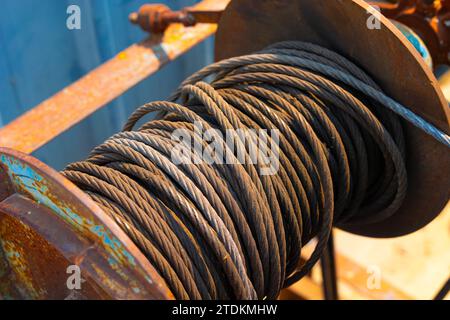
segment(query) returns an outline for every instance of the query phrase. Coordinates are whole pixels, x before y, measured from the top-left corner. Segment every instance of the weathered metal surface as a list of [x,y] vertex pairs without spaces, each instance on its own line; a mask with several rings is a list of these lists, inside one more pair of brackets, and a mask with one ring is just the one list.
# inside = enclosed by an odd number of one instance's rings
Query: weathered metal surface
[[[129,89],[158,70],[168,62],[172,61],[215,32],[217,24],[198,24],[192,27],[185,27],[179,24],[175,24],[170,26],[164,34],[144,41],[134,45],[121,52],[113,58],[74,83],[32,109],[9,124],[0,129],[0,146],[7,147],[27,153],[31,153],[63,132],[122,94]],[[209,5],[218,6],[210,0],[206,0],[194,7],[205,9]],[[220,1],[224,4],[229,1]]]
[[431,55],[426,45],[423,41],[412,29],[401,23],[397,21],[393,20],[390,21],[402,32],[402,33],[415,48],[419,53],[422,57],[428,66],[433,69],[433,63]]
[[[445,132],[449,134],[450,110],[437,81],[430,69],[413,46],[386,17],[380,16],[380,28],[368,29],[368,20],[374,11],[367,3],[361,0],[319,1],[300,0],[296,1],[284,0],[275,1],[267,0],[233,0],[222,15],[216,37],[215,55],[216,60],[254,52],[276,42],[286,40],[299,40],[312,42],[334,50],[349,58],[367,71],[387,94]],[[409,185],[407,196],[403,205],[397,213],[382,223],[356,227],[344,226],[342,228],[351,232],[368,236],[381,237],[399,236],[415,231],[433,220],[442,210],[449,200],[450,180],[450,153],[447,148],[420,130],[405,121],[407,148],[407,165]]]
[[435,66],[442,64],[450,64],[450,0],[400,0],[396,3],[385,3],[373,1],[373,4],[379,7],[384,15],[389,18],[397,21],[405,25],[414,30],[426,44],[431,53]]
[[51,217],[52,213],[48,208],[38,205],[25,197],[15,194],[0,203],[0,242],[3,253],[4,263],[7,267],[7,271],[0,279],[0,291],[5,299],[89,299],[112,298],[102,290],[93,290],[92,281],[86,274],[79,274],[85,280],[77,291],[67,285],[70,274],[65,271],[77,262],[66,259],[46,238],[40,235],[37,231],[47,233],[51,238],[68,239],[63,245],[71,249],[83,249],[74,246],[74,239],[70,239],[70,232],[61,222]]
[[54,298],[72,298],[74,292],[69,292],[65,282],[71,274],[66,274],[67,266],[78,265],[86,282],[84,289],[75,291],[75,298],[154,299],[167,299],[173,297],[162,279],[139,250],[124,233],[88,196],[59,174],[34,158],[10,149],[0,148],[0,169],[2,187],[6,186],[0,197],[0,237],[3,259],[0,263],[0,279],[9,279],[0,283],[0,295],[12,298],[18,297],[35,299]]
[[168,7],[162,4],[145,4],[136,12],[131,13],[129,17],[130,22],[140,26],[143,31],[154,33],[160,33],[165,31],[171,23],[180,23],[186,26],[192,26],[198,23],[218,23],[218,22],[229,0],[226,1],[215,1],[207,6],[204,4],[196,6],[184,8],[178,11],[173,11]]

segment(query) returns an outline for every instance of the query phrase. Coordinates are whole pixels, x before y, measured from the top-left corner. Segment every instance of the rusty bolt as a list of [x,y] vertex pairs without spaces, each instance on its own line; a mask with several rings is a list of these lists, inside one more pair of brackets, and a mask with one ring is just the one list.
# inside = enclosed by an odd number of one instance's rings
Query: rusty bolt
[[180,23],[186,26],[193,26],[196,22],[194,17],[186,10],[177,11],[173,11],[168,7],[162,4],[146,4],[141,7],[138,12],[134,12],[129,15],[129,19],[131,23],[139,25],[144,31],[152,33],[163,33],[171,23]]

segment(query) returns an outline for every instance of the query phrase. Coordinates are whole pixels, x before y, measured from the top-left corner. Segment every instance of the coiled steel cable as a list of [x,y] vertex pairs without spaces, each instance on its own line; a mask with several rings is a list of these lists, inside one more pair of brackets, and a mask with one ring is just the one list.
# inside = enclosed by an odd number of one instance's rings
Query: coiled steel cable
[[[298,42],[281,42],[254,54],[225,60],[206,67],[185,80],[169,100],[149,103],[139,108],[131,116],[122,131],[94,149],[88,160],[69,165],[62,173],[81,188],[121,226],[159,272],[177,299],[275,299],[282,288],[291,284],[306,274],[318,260],[325,246],[333,225],[373,223],[388,218],[400,207],[406,194],[405,144],[398,113],[446,143],[446,136],[385,95],[372,79],[354,64],[338,54],[313,44]],[[231,164],[219,163],[216,153],[210,154],[213,161],[205,162],[195,152],[193,164],[173,162],[173,151],[178,143],[171,136],[179,128],[190,134],[192,144],[208,147],[193,123],[200,123],[230,156]],[[263,163],[251,161],[252,148],[257,146],[263,154],[273,154],[275,144],[280,165],[275,175],[262,175]],[[314,237],[318,239],[314,252],[305,264],[300,265],[301,248]],[[278,130],[278,141],[268,135],[241,135],[229,129]],[[138,131],[132,131],[138,121],[153,111],[163,113],[160,119],[147,122]],[[224,138],[225,132],[232,132],[233,146]],[[239,161],[237,155],[243,155],[245,161]]]

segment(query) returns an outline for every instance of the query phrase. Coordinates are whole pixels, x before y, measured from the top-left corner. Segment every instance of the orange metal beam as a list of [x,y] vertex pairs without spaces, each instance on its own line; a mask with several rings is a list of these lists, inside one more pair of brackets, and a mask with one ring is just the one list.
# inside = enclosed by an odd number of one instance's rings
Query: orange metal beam
[[[131,46],[80,79],[0,129],[0,146],[7,147],[26,153],[31,153],[79,122],[157,71],[168,62],[172,61],[214,33],[217,28],[217,24],[198,24],[192,27],[185,27],[175,23],[169,27],[163,35],[149,39]],[[210,7],[216,10],[218,6],[225,8],[230,0],[205,0],[194,6],[204,10]]]

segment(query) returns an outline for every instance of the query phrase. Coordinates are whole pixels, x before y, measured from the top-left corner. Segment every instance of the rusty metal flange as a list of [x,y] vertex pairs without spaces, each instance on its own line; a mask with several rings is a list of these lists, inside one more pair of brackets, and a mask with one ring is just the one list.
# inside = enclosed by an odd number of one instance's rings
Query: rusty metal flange
[[[162,279],[138,249],[112,219],[105,214],[90,198],[60,174],[31,156],[6,148],[0,148],[0,298],[25,299],[171,299],[172,295]],[[78,288],[74,277],[72,282],[70,276],[76,273],[78,267],[84,280]]]
[[[318,44],[338,52],[355,62],[369,73],[388,95],[404,105],[443,131],[449,133],[450,111],[446,101],[432,72],[415,49],[395,26],[385,17],[379,16],[380,28],[368,28],[368,20],[375,11],[363,0],[330,0],[326,1],[306,0],[233,0],[222,15],[216,37],[215,56],[216,60],[251,53],[277,42],[287,40],[300,40]],[[433,220],[442,210],[449,200],[450,180],[450,153],[447,148],[420,130],[405,121],[407,145],[407,166],[409,183],[408,194],[402,207],[390,218],[381,223],[361,226],[343,226],[342,229],[358,234],[376,237],[390,237],[404,235],[417,230]]]

